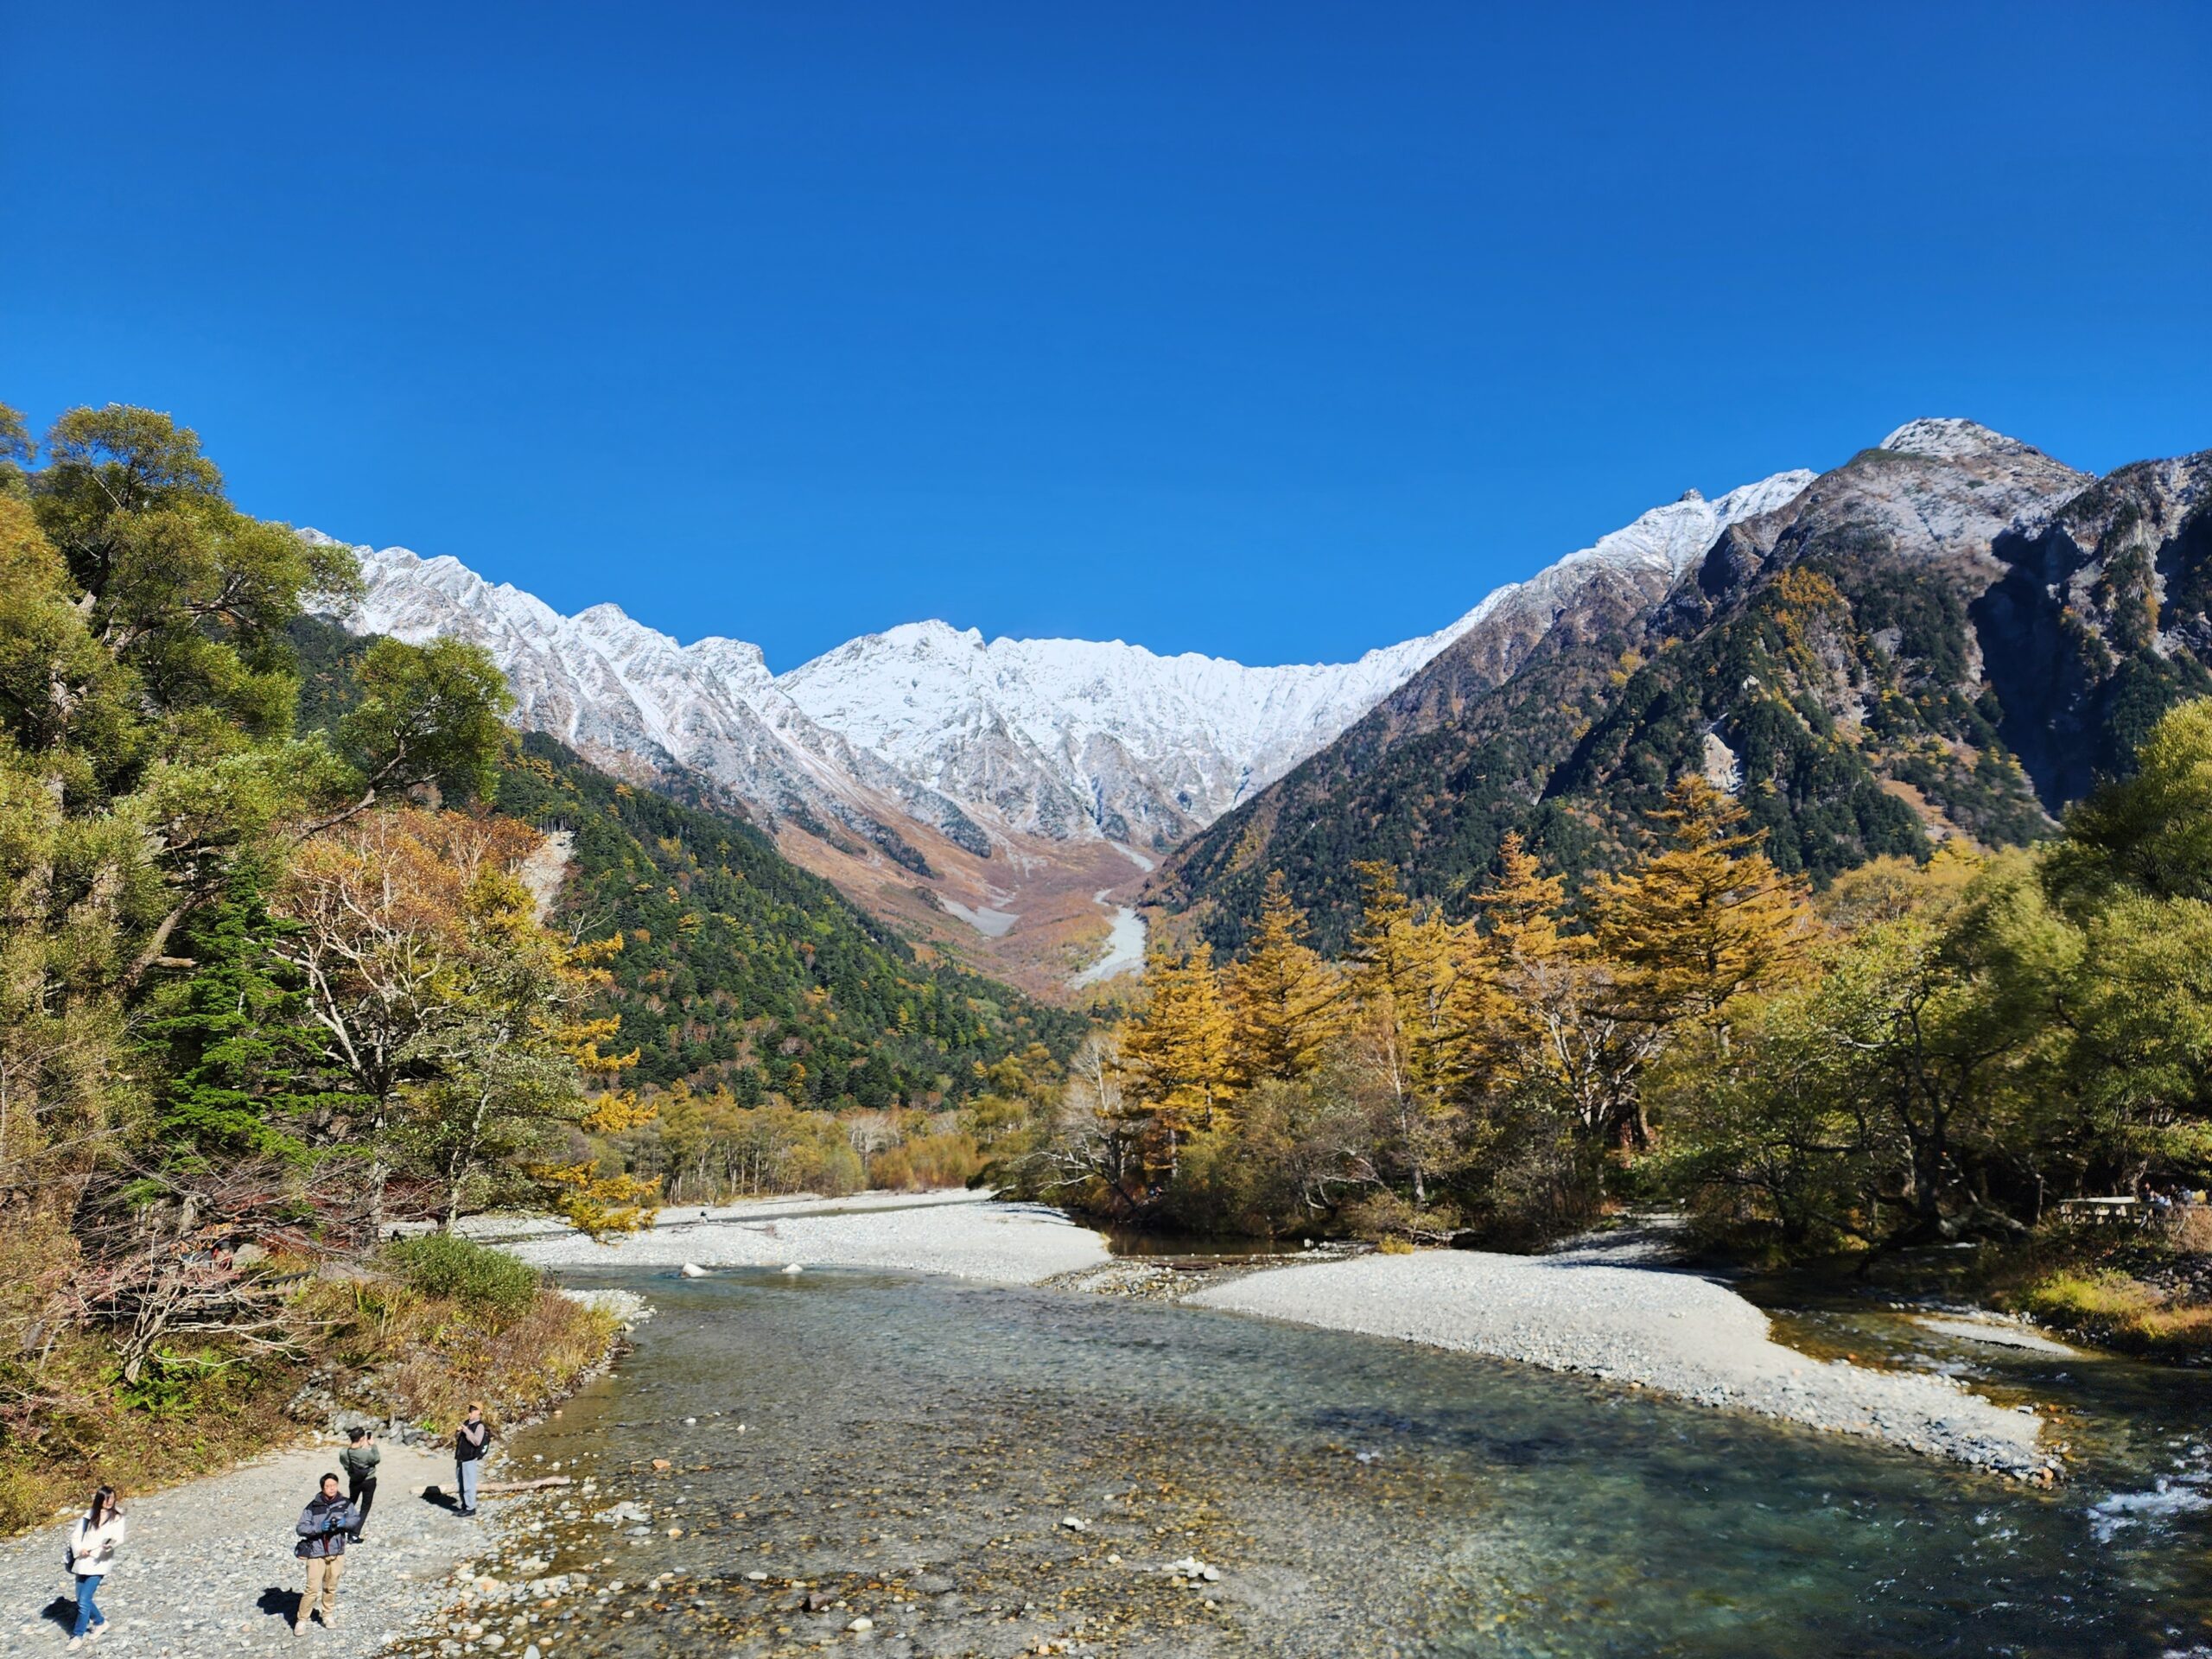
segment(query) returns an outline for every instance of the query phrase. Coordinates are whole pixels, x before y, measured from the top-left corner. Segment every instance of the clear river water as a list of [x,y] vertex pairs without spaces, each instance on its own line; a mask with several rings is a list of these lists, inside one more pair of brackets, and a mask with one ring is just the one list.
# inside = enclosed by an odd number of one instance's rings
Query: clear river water
[[[516,1441],[515,1452],[593,1478],[591,1493],[544,1500],[532,1554],[621,1589],[567,1601],[526,1631],[547,1659],[833,1651],[909,1654],[1637,1656],[2212,1656],[2212,1377],[2116,1359],[2019,1354],[1933,1336],[1870,1304],[1791,1309],[1780,1323],[1793,1341],[1967,1374],[2001,1397],[2058,1408],[2072,1477],[2048,1493],[1873,1446],[1487,1360],[1165,1305],[860,1271],[607,1277],[647,1294],[659,1310],[619,1370]],[[1211,1582],[1158,1570],[1193,1555],[1218,1571]]]

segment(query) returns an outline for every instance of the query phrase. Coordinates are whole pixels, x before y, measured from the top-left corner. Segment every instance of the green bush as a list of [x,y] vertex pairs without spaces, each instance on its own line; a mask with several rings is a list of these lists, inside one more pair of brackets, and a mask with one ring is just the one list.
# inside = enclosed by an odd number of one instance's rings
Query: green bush
[[391,1266],[410,1286],[427,1295],[449,1297],[502,1319],[516,1318],[530,1306],[540,1288],[538,1276],[533,1268],[504,1253],[451,1235],[434,1234],[390,1245],[385,1255]]

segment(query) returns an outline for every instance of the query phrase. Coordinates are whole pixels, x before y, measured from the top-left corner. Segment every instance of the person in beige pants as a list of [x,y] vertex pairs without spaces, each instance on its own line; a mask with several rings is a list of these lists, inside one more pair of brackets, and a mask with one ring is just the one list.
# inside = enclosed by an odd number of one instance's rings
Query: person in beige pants
[[337,1588],[343,1572],[345,1548],[350,1533],[360,1524],[358,1510],[340,1492],[340,1477],[328,1472],[321,1478],[319,1491],[302,1511],[296,1529],[300,1539],[295,1553],[306,1564],[306,1588],[299,1601],[294,1629],[297,1636],[308,1635],[311,1615],[319,1609],[325,1629],[334,1629]]

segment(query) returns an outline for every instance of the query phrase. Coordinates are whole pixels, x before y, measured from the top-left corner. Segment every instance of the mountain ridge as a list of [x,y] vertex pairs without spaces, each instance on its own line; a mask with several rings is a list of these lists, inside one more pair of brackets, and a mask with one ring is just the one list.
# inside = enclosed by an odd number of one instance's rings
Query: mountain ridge
[[2125,759],[2156,715],[2179,697],[2212,690],[2212,456],[2138,463],[2099,480],[1969,420],[1910,421],[1769,510],[1730,524],[1670,583],[1617,571],[1489,650],[1478,631],[1454,643],[1330,746],[1179,848],[1147,888],[1147,901],[1229,950],[1242,944],[1267,870],[1281,867],[1327,946],[1339,945],[1355,905],[1351,865],[1371,857],[1396,866],[1414,892],[1454,907],[1489,874],[1507,830],[1534,842],[1551,866],[1580,875],[1614,862],[1644,834],[1643,818],[1673,777],[1694,769],[1742,796],[1778,864],[1821,879],[1885,852],[1919,855],[1953,835],[1999,846],[2048,834],[2060,809]]
[[[681,779],[747,811],[794,859],[899,925],[1035,990],[1079,978],[1144,877],[1136,862],[1185,846],[1366,721],[1421,721],[1503,684],[1566,615],[1648,609],[1677,588],[1722,537],[1761,540],[1756,526],[1802,499],[1817,475],[1794,468],[1707,499],[1691,490],[1484,597],[1443,627],[1338,664],[1247,664],[1194,652],[1166,655],[1119,640],[990,639],[934,618],[860,636],[779,675],[756,645],[717,633],[683,645],[606,601],[567,617],[512,583],[493,583],[450,556],[357,547],[367,588],[343,625],[412,640],[450,633],[486,645],[511,680],[520,723],[636,780]],[[1971,446],[1963,432],[1935,422],[1925,442]]]

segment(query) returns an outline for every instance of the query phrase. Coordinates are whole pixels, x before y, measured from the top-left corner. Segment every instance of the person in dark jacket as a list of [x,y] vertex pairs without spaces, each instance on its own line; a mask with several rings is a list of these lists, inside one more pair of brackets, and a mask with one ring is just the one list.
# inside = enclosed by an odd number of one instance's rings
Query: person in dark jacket
[[301,1541],[296,1546],[296,1555],[306,1561],[306,1588],[299,1601],[294,1634],[303,1637],[308,1632],[310,1617],[319,1600],[322,1623],[327,1630],[334,1630],[334,1605],[347,1540],[359,1523],[357,1510],[340,1492],[340,1477],[334,1472],[322,1476],[319,1491],[302,1511],[296,1528]]
[[480,1403],[471,1403],[466,1421],[457,1431],[455,1440],[456,1484],[461,1516],[474,1516],[482,1463],[491,1443],[490,1426],[484,1421]]
[[340,1455],[340,1466],[348,1479],[348,1497],[358,1515],[350,1537],[353,1543],[360,1543],[377,1489],[377,1471],[380,1462],[380,1452],[369,1428],[358,1427],[349,1430],[349,1445]]

